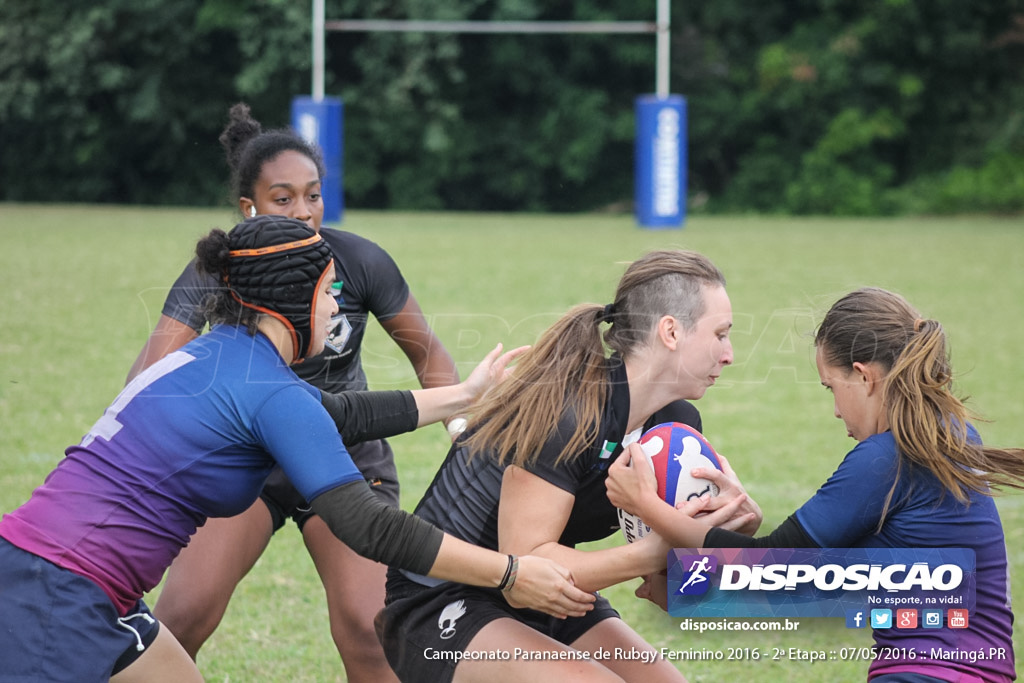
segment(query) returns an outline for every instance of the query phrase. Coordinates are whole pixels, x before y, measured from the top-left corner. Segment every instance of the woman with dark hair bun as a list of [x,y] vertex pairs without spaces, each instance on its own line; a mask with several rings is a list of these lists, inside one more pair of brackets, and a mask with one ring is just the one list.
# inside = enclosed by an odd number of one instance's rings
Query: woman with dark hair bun
[[[350,232],[321,227],[324,209],[320,192],[325,170],[319,151],[291,130],[264,130],[244,103],[230,109],[230,120],[220,137],[231,172],[232,201],[244,217],[275,213],[300,220],[322,235],[334,258],[340,285],[335,295],[339,305],[324,352],[294,367],[298,376],[331,393],[368,388],[361,362],[361,346],[371,313],[408,357],[423,388],[456,384],[460,378],[451,357],[430,328],[395,261],[378,245]],[[235,588],[265,550],[273,534],[291,518],[299,528],[325,588],[332,635],[351,683],[381,683],[394,679],[374,632],[373,617],[383,605],[386,567],[363,558],[339,542],[279,468],[271,474],[259,498],[250,509],[232,518],[215,520],[200,530],[173,565],[154,611],[194,657],[219,624]],[[202,301],[217,288],[216,281],[199,273],[190,263],[169,292],[160,319],[129,374],[129,380],[152,363],[197,337],[208,323]],[[385,439],[345,444],[374,493],[390,505],[399,506],[399,484],[393,451]],[[465,420],[456,415],[448,419],[450,434]]]
[[299,379],[288,366],[321,352],[337,307],[331,290],[336,278],[333,258],[323,238],[299,220],[264,215],[239,224],[228,234],[214,230],[197,245],[197,265],[223,284],[210,306],[212,330],[152,365],[128,384],[78,445],[74,445],[27,502],[0,521],[0,681],[183,683],[202,680],[194,661],[150,613],[142,599],[207,519],[235,515],[252,505],[272,468],[280,466],[330,530],[361,556],[434,577],[490,587],[514,605],[538,609],[559,618],[588,612],[594,597],[574,587],[569,571],[544,558],[496,553],[456,539],[376,496],[349,456],[341,438],[371,438],[403,432],[462,410],[490,387],[516,352],[492,352],[463,384],[429,390],[327,394]]

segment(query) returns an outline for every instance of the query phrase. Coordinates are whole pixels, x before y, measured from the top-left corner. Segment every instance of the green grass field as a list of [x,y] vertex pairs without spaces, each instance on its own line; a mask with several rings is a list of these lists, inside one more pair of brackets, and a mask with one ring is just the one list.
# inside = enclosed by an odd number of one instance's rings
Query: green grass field
[[[959,391],[988,422],[978,424],[986,442],[1024,447],[1024,366],[1018,358],[1024,331],[1024,220],[981,217],[862,220],[741,217],[693,218],[683,230],[654,231],[637,228],[629,215],[482,215],[349,212],[343,227],[375,240],[394,255],[438,334],[466,371],[494,344],[526,344],[573,303],[609,301],[625,263],[656,247],[686,247],[708,254],[726,274],[735,314],[735,364],[699,403],[708,439],[727,456],[765,512],[765,529],[773,528],[814,492],[853,444],[832,414],[832,400],[817,382],[809,336],[824,310],[841,294],[866,284],[903,292],[927,316],[942,320],[950,337]],[[229,228],[235,220],[227,210],[164,209],[0,204],[0,474],[0,511],[9,511],[25,500],[71,444],[78,441],[120,389],[130,365],[156,321],[166,291],[189,258],[196,239],[212,227]],[[289,525],[278,536],[236,594],[224,623],[199,656],[208,681],[344,681],[344,674],[329,635],[322,589],[297,532]],[[679,631],[679,621],[632,597],[635,581],[606,592],[628,622],[658,648],[758,648],[760,661],[688,662],[679,666],[691,681],[864,680],[865,662],[806,663],[773,658],[774,648],[812,650],[870,644],[869,632],[847,630],[840,619],[803,620],[797,632],[696,635]],[[415,505],[446,450],[445,430],[436,426],[394,439],[406,509]],[[363,353],[373,388],[411,387],[415,377],[395,346],[374,327]],[[1012,565],[1015,598],[1024,599],[1024,496],[1011,492],[999,499]]]

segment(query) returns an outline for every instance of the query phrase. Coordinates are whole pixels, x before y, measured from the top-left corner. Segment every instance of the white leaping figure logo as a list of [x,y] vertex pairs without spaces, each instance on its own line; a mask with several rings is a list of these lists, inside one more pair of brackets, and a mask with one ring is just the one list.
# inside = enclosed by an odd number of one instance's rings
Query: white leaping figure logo
[[440,639],[449,639],[455,635],[455,623],[466,611],[464,600],[460,599],[449,604],[442,610],[438,622],[438,626],[441,630]]

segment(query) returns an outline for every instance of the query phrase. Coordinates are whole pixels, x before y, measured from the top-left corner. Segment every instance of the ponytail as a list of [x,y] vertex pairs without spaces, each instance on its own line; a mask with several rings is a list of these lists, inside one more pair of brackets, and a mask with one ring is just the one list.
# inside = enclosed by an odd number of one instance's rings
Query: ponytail
[[829,365],[851,369],[854,362],[880,364],[884,369],[883,401],[889,426],[899,451],[896,476],[885,501],[879,526],[883,523],[904,468],[923,467],[933,474],[945,490],[967,505],[971,492],[992,496],[992,489],[1001,487],[1024,488],[1024,450],[992,448],[972,441],[969,437],[969,420],[976,418],[952,391],[953,378],[944,329],[938,321],[921,319],[916,311],[899,295],[877,288],[865,288],[848,294],[833,305],[816,332],[815,343]]
[[1001,449],[984,446],[969,439],[968,422],[974,417],[952,390],[952,372],[949,361],[944,330],[938,321],[918,319],[914,324],[914,331],[886,378],[883,391],[889,424],[900,452],[908,463],[928,468],[945,488],[963,503],[967,503],[969,491],[990,496],[992,486],[1024,487],[1020,479],[1024,474],[1024,452],[1019,449]]
[[264,130],[259,122],[253,118],[249,106],[239,102],[229,109],[229,121],[219,137],[219,141],[224,151],[231,173],[231,202],[243,197],[253,198],[255,184],[259,178],[265,164],[275,159],[284,151],[294,151],[310,159],[314,164],[321,179],[325,176],[325,167],[320,149],[289,129]]
[[537,343],[520,360],[513,375],[490,392],[478,406],[470,425],[481,425],[465,440],[473,456],[485,448],[493,453],[499,464],[510,462],[522,467],[535,460],[544,444],[556,430],[563,415],[574,418],[576,429],[555,461],[559,464],[572,454],[581,452],[597,435],[601,414],[608,392],[605,356],[599,325],[604,308],[595,304],[583,304],[573,308],[543,334]]

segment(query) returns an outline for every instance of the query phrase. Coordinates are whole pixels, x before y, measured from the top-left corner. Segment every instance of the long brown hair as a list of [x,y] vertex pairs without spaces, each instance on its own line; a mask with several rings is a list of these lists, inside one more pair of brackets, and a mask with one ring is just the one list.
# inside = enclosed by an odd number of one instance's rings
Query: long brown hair
[[[546,440],[553,434],[563,416],[573,420],[576,428],[555,463],[578,456],[597,436],[601,415],[609,392],[605,347],[625,357],[649,342],[656,323],[667,314],[675,318],[690,331],[704,314],[704,286],[725,286],[724,275],[705,257],[693,251],[664,250],[652,252],[631,264],[620,280],[613,305],[583,304],[575,306],[544,333],[530,351],[521,358],[512,377],[490,392],[474,410],[471,425],[476,428],[465,441],[474,455],[487,449],[500,463],[527,464],[536,458]],[[601,323],[611,324],[602,336]]]
[[952,391],[953,376],[943,327],[938,321],[925,319],[901,296],[879,288],[864,288],[846,295],[833,305],[816,332],[815,342],[828,365],[851,369],[854,363],[878,362],[886,371],[883,389],[883,402],[890,427],[900,454],[895,479],[886,499],[882,515],[883,522],[892,501],[904,464],[923,467],[932,472],[944,488],[963,503],[969,503],[969,491],[991,496],[993,486],[1024,488],[1024,450],[992,448],[969,440],[968,420],[975,417]]

